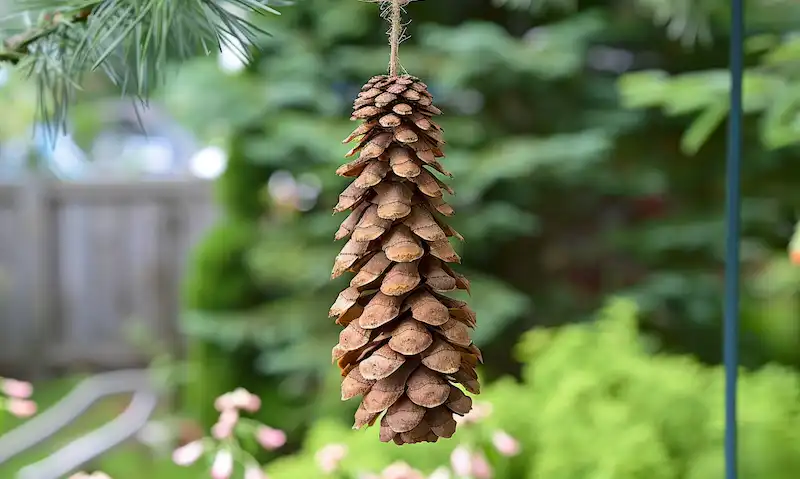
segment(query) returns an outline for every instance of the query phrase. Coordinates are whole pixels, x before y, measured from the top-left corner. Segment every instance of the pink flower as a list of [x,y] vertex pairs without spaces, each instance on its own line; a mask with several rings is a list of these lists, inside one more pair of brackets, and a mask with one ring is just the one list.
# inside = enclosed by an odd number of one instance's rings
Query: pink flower
[[231,393],[226,393],[216,398],[214,405],[216,410],[220,412],[227,410],[235,409],[235,404]]
[[265,472],[256,464],[248,466],[245,470],[244,479],[269,479]]
[[259,397],[242,388],[238,388],[232,392],[232,400],[236,408],[244,409],[249,412],[256,412],[261,406],[261,401]]
[[242,409],[252,413],[258,411],[261,406],[261,401],[259,397],[242,388],[238,388],[233,391],[222,395],[215,400],[215,408],[221,412],[234,409]]
[[421,472],[417,471],[407,464],[403,462],[396,462],[385,468],[381,475],[381,479],[425,479]]
[[261,406],[261,399],[257,396],[251,394],[248,400],[241,408],[251,413],[257,412]]
[[15,398],[24,399],[30,398],[33,392],[33,387],[31,383],[12,379],[0,379],[1,384],[0,388],[5,395]]
[[212,464],[211,471],[211,477],[214,479],[229,479],[233,471],[233,458],[231,453],[229,450],[223,449],[218,451]]
[[230,437],[233,433],[235,427],[239,419],[239,413],[234,409],[229,409],[222,412],[217,422],[211,429],[212,436],[217,439],[224,439]]
[[510,457],[519,454],[520,450],[520,445],[517,440],[504,431],[498,430],[492,435],[492,441],[495,447],[502,456]]
[[219,421],[220,422],[232,425],[235,425],[238,421],[240,417],[238,412],[235,410],[225,410],[220,414]]
[[485,457],[482,453],[475,453],[472,457],[472,474],[474,477],[474,479],[492,479],[492,475],[493,476],[491,467]]
[[347,446],[340,444],[329,444],[318,451],[315,456],[316,462],[322,471],[329,474],[335,472],[338,468],[340,463],[347,454]]
[[233,425],[229,423],[222,422],[218,422],[211,427],[211,433],[214,438],[219,440],[226,439],[231,437],[233,433]]
[[196,462],[204,453],[204,447],[201,441],[194,441],[178,448],[173,452],[172,459],[174,463],[180,466],[187,466]]
[[280,448],[285,444],[287,439],[286,435],[282,430],[269,427],[270,426],[260,426],[256,432],[256,437],[259,443],[264,449],[273,450]]
[[469,450],[463,446],[458,446],[452,451],[450,459],[452,468],[456,475],[461,476],[470,476],[472,473],[472,458]]
[[8,400],[6,404],[6,409],[13,415],[22,418],[26,418],[32,416],[36,413],[37,409],[36,403],[30,400],[11,397]]

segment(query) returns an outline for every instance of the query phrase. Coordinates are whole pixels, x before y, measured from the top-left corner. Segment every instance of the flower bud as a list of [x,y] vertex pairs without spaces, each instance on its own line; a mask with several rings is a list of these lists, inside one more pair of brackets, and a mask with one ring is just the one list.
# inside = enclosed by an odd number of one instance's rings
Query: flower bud
[[254,464],[248,466],[245,470],[244,479],[268,479],[266,473],[261,469],[259,465]]
[[256,432],[256,436],[257,440],[262,447],[267,450],[274,450],[283,446],[287,442],[286,434],[281,430],[269,427],[270,426],[260,426]]
[[33,387],[31,383],[17,380],[4,378],[5,379],[0,379],[0,390],[6,395],[13,398],[24,399],[30,398],[33,392]]
[[498,430],[493,434],[492,439],[493,444],[500,454],[507,457],[516,456],[520,451],[520,445],[517,440],[504,431]]
[[201,441],[194,441],[174,450],[172,457],[174,463],[180,466],[187,466],[196,462],[204,453],[204,447]]
[[472,476],[472,460],[470,452],[465,446],[458,446],[452,451],[450,459],[452,468],[457,476]]
[[261,406],[261,401],[259,397],[242,388],[238,388],[231,393],[231,401],[234,407],[239,409],[243,409],[249,412],[256,412]]
[[7,400],[6,405],[6,409],[13,415],[20,418],[26,418],[32,416],[37,412],[37,404],[31,400],[12,397]]
[[450,471],[445,467],[440,467],[433,471],[431,474],[428,478],[429,479],[450,479],[451,477]]
[[322,471],[329,474],[335,472],[338,468],[340,463],[347,454],[347,447],[341,444],[329,444],[318,451],[315,456],[316,462]]
[[380,477],[380,479],[425,479],[421,472],[413,468],[404,462],[395,462],[385,468]]
[[493,475],[491,467],[488,462],[485,456],[481,453],[475,453],[472,457],[472,466],[471,464],[473,479],[492,479]]
[[222,450],[218,451],[212,464],[211,471],[211,475],[212,479],[228,479],[231,477],[233,470],[233,458],[231,452],[223,448]]
[[239,418],[238,412],[234,409],[227,409],[222,412],[218,420],[211,428],[212,436],[217,439],[225,439],[231,437]]

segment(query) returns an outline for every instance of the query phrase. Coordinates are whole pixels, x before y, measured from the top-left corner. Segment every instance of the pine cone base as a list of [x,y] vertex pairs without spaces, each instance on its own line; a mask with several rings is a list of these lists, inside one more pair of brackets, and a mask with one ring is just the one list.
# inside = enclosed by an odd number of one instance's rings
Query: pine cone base
[[469,291],[469,282],[447,264],[461,262],[448,238],[464,238],[439,218],[455,213],[443,198],[443,192],[454,193],[433,172],[451,177],[438,160],[443,157],[443,130],[431,118],[439,114],[426,85],[411,75],[390,77],[383,75],[370,78],[354,102],[351,120],[363,121],[343,142],[358,141],[346,156],[356,158],[337,169],[337,175],[355,178],[341,194],[335,212],[351,211],[335,235],[336,240],[350,238],[335,259],[332,275],[334,279],[347,271],[355,273],[348,288],[341,292],[329,312],[343,328],[331,355],[342,371],[342,399],[363,398],[355,415],[354,429],[374,425],[380,416],[380,441],[399,444],[430,442],[451,437],[457,428],[454,416],[469,413],[473,402],[457,385],[476,395],[481,391],[475,366],[483,360],[479,349],[472,342],[469,331],[475,327],[476,315],[465,303],[442,294],[459,289]]

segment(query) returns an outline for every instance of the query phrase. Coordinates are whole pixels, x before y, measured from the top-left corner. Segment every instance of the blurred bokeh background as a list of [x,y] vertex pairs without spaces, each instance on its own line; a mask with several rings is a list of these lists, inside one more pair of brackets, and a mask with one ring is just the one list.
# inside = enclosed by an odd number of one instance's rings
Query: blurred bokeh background
[[[497,479],[704,479],[722,477],[722,421],[721,330],[725,125],[728,110],[728,1],[718,0],[424,0],[409,4],[411,38],[400,47],[403,67],[428,83],[440,109],[448,147],[444,165],[454,173],[454,227],[468,239],[459,247],[479,321],[474,340],[484,351],[484,393],[475,400],[493,411],[441,444],[398,447],[378,443],[377,430],[350,431],[354,402],[339,402],[339,377],[329,358],[339,330],[325,314],[346,279],[329,282],[330,266],[340,246],[331,239],[342,217],[330,213],[346,180],[333,174],[348,148],[340,143],[354,126],[348,119],[352,100],[368,77],[384,72],[387,63],[386,28],[374,4],[353,0],[297,0],[276,16],[257,20],[271,35],[249,66],[228,51],[175,68],[146,110],[120,95],[101,75],[89,75],[70,113],[67,131],[52,138],[36,119],[37,85],[10,69],[0,69],[0,375],[34,381],[34,397],[42,414],[93,373],[143,368],[157,382],[159,401],[144,427],[119,446],[90,458],[80,469],[101,469],[115,479],[194,479],[208,476],[206,464],[180,468],[170,460],[173,448],[202,437],[217,418],[213,399],[241,385],[262,398],[258,419],[287,433],[288,443],[278,451],[255,452],[274,479],[326,478],[314,456],[325,444],[344,444],[349,450],[334,477],[355,478],[401,459],[426,473],[449,464],[451,451],[460,444],[485,454]],[[798,219],[800,168],[800,2],[749,0],[745,105],[742,262],[741,476],[750,479],[790,479],[800,471],[800,271],[786,252]],[[0,457],[0,477],[11,478],[124,412],[133,391],[101,398],[74,421],[12,457]],[[521,453],[508,458],[489,443],[499,429],[520,442]],[[0,422],[0,434],[26,421],[9,416]]]

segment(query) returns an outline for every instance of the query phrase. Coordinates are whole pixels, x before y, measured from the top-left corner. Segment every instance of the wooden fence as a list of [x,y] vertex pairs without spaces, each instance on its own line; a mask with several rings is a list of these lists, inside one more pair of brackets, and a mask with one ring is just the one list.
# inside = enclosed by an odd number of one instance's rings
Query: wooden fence
[[0,369],[37,375],[56,369],[79,367],[115,368],[139,363],[144,359],[141,350],[130,341],[132,325],[175,348],[180,344],[177,325],[181,280],[189,251],[216,217],[208,182],[196,180],[179,181],[63,183],[32,179],[16,184],[0,184]]

